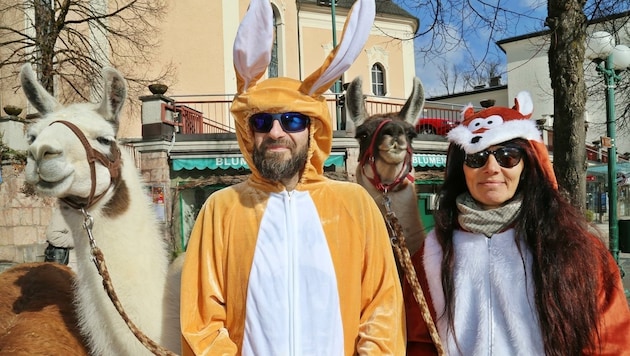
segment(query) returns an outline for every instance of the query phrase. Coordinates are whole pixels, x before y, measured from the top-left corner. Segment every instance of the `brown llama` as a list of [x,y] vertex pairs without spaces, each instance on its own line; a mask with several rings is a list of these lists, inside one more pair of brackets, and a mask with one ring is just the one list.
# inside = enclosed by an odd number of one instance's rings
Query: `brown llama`
[[0,355],[28,356],[35,355],[57,355],[78,356],[89,355],[78,327],[78,320],[73,305],[73,294],[72,283],[74,279],[74,273],[67,266],[56,263],[26,263],[14,266],[0,274],[0,285],[2,289],[0,296]]
[[424,105],[424,92],[420,80],[415,78],[412,92],[400,112],[370,115],[366,111],[361,79],[357,76],[349,85],[346,92],[346,101],[351,122],[350,131],[354,131],[360,147],[359,162],[356,172],[357,183],[363,186],[376,202],[385,219],[389,210],[394,213],[402,227],[407,246],[412,256],[419,248],[425,237],[425,231],[421,220],[414,183],[412,160],[413,151],[412,142],[417,135],[413,124]]

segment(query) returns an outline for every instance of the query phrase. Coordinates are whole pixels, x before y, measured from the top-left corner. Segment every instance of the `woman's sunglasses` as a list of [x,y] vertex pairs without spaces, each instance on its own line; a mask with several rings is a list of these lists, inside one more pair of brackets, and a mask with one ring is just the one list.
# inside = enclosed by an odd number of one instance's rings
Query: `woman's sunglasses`
[[259,113],[252,115],[249,119],[250,125],[255,132],[262,133],[268,133],[272,129],[274,120],[278,120],[283,130],[288,133],[294,133],[303,131],[310,125],[310,118],[303,114],[295,112],[288,112],[286,113],[278,113],[274,114],[268,113]]
[[471,168],[480,168],[486,165],[490,155],[493,155],[500,166],[504,168],[511,168],[519,164],[523,155],[523,150],[516,147],[502,147],[493,151],[487,150],[472,154],[466,154],[464,163]]

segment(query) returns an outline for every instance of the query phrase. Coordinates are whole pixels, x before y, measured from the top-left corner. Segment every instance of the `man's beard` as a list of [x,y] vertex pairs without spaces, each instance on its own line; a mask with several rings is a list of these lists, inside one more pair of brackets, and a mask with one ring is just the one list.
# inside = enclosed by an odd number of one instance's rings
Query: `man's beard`
[[260,148],[254,146],[253,157],[253,161],[256,168],[261,174],[265,178],[272,181],[279,181],[293,177],[301,171],[305,165],[308,154],[308,145],[304,145],[300,150],[294,151],[296,147],[294,143],[282,142],[288,146],[291,150],[292,154],[289,159],[283,159],[284,153],[267,152],[267,145],[278,142],[274,140],[266,140],[261,144]]

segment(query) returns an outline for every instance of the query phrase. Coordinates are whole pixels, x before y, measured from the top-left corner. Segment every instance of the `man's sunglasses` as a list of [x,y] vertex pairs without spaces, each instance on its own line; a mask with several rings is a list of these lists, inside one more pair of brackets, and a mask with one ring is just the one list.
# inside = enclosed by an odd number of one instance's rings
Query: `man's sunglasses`
[[500,166],[504,168],[511,168],[519,164],[524,153],[522,149],[515,147],[502,147],[493,151],[487,150],[472,154],[466,154],[464,163],[471,168],[480,168],[486,165],[490,155],[493,155]]
[[303,114],[295,112],[288,112],[286,113],[279,113],[275,114],[267,113],[258,113],[253,115],[248,119],[253,130],[254,131],[260,133],[268,133],[272,129],[274,120],[278,120],[283,130],[288,133],[294,133],[303,131],[310,125],[310,118]]

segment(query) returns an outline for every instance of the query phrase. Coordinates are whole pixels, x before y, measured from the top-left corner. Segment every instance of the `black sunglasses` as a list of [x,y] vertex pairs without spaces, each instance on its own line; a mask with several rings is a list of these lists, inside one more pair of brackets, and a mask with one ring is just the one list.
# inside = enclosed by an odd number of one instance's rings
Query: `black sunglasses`
[[306,115],[295,112],[287,112],[285,113],[278,113],[274,114],[268,113],[259,113],[252,115],[249,119],[250,125],[255,132],[262,133],[268,133],[272,129],[274,120],[278,120],[283,130],[288,133],[294,133],[303,131],[310,125],[310,118]]
[[486,165],[491,153],[494,157],[499,165],[504,168],[511,168],[519,164],[524,153],[522,149],[515,147],[502,147],[493,151],[487,150],[472,154],[466,154],[464,163],[471,168],[480,168]]

